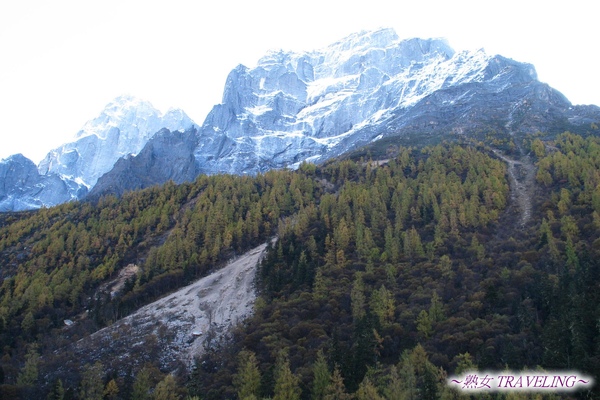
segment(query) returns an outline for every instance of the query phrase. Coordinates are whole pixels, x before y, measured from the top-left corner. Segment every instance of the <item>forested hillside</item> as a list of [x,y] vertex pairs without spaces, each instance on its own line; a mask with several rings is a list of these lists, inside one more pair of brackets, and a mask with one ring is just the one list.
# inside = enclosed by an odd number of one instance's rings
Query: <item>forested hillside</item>
[[[321,166],[304,164],[296,171],[274,171],[252,177],[202,176],[191,184],[171,184],[126,194],[122,198],[104,197],[97,203],[73,203],[29,213],[3,215],[0,225],[0,339],[3,351],[0,367],[0,394],[29,398],[83,398],[164,398],[161,393],[210,399],[246,398],[303,399],[345,398],[378,399],[458,397],[445,385],[445,376],[470,369],[519,370],[524,368],[575,369],[600,379],[600,239],[600,139],[565,133],[550,143],[528,136],[526,143],[538,168],[532,215],[525,227],[509,209],[510,195],[506,164],[482,144],[444,144],[422,148],[400,148],[396,157],[381,161],[364,158],[332,162]],[[157,298],[219,267],[224,261],[276,235],[278,239],[259,268],[257,283],[260,293],[253,316],[226,341],[208,350],[189,376],[181,372],[174,378],[150,363],[123,376],[107,369],[90,355],[79,370],[57,375],[52,372],[68,355],[68,344],[113,322]],[[114,282],[129,264],[137,267],[116,291]]]
[[[0,339],[5,352],[2,361],[3,380],[7,383],[17,383],[21,376],[25,355],[36,342],[34,354],[46,354],[41,364],[54,364],[65,356],[63,349],[67,344],[108,324],[166,293],[208,273],[222,262],[264,241],[275,233],[280,219],[295,212],[304,201],[314,201],[317,193],[315,182],[304,175],[281,171],[274,171],[254,178],[231,176],[199,177],[194,183],[181,185],[170,184],[127,194],[123,198],[105,197],[97,203],[72,203],[32,213],[5,215],[0,233],[3,283],[0,292]],[[105,284],[118,277],[118,272],[131,263],[139,266],[139,272],[125,282],[119,294],[110,294]],[[64,319],[74,320],[73,326],[65,327]]]
[[[552,143],[527,138],[539,169],[533,219],[527,227],[519,226],[520,216],[504,212],[509,197],[504,164],[476,148],[451,145],[408,151],[384,164],[345,162],[328,165],[319,174],[335,187],[321,198],[318,208],[302,210],[280,233],[281,239],[262,265],[260,274],[264,302],[246,326],[238,330],[230,346],[203,357],[189,387],[203,398],[235,398],[236,394],[278,398],[345,398],[342,392],[353,393],[358,399],[443,398],[456,398],[445,383],[446,375],[472,369],[489,370],[546,368],[556,370],[573,369],[599,377],[600,365],[599,237],[600,221],[600,140],[565,134]],[[297,397],[284,393],[285,382],[295,388]],[[256,385],[250,386],[239,377],[252,381],[250,370],[255,372]]]

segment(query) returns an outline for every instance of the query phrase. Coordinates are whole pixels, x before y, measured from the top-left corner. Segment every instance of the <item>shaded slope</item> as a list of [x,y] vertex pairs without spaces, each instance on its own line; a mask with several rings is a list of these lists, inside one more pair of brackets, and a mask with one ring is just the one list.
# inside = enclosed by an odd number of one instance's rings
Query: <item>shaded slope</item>
[[105,194],[112,194],[120,196],[125,192],[162,184],[170,180],[176,183],[181,183],[194,180],[199,172],[194,156],[194,150],[198,143],[197,130],[193,128],[183,132],[161,129],[144,147],[138,155],[119,159],[112,170],[103,175],[88,195],[86,199],[96,199]]

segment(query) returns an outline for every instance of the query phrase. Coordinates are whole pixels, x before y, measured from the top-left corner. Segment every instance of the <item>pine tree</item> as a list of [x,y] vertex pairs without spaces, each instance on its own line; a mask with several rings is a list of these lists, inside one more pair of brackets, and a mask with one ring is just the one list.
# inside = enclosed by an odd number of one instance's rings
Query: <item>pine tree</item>
[[359,386],[357,393],[356,391],[356,396],[357,400],[384,400],[377,391],[376,387],[372,384],[367,375],[365,377]]
[[278,359],[275,371],[275,384],[273,400],[300,400],[301,391],[299,385],[299,378],[292,374],[290,368],[289,361],[286,356],[282,354],[278,358]]
[[477,367],[474,362],[472,356],[468,353],[462,353],[455,357],[457,364],[455,371],[456,374],[459,375],[463,373],[471,371],[476,371]]
[[420,334],[426,339],[433,333],[432,324],[431,318],[426,310],[422,310],[419,314],[416,321],[417,325],[417,329]]
[[595,212],[600,213],[600,184],[598,184],[594,189],[591,196],[591,200],[592,206]]
[[318,267],[316,273],[313,285],[313,297],[317,300],[322,300],[327,298],[328,286],[328,280],[323,275],[323,267]]
[[38,345],[34,344],[29,347],[26,357],[25,364],[20,373],[17,379],[17,385],[22,386],[29,387],[34,386],[37,381],[38,377],[39,354],[38,353],[37,346]]
[[152,385],[151,380],[150,372],[148,368],[144,367],[138,373],[133,384],[132,395],[132,400],[146,400],[150,399],[150,390]]
[[401,382],[397,367],[393,364],[390,369],[389,380],[387,387],[385,389],[385,400],[402,400],[403,398],[402,382]]
[[557,247],[556,242],[553,236],[552,231],[547,220],[544,218],[540,227],[540,246],[548,245],[548,251],[554,261],[558,261],[560,258],[560,253]]
[[331,379],[331,374],[329,371],[326,359],[322,350],[319,350],[317,354],[317,358],[313,367],[313,371],[312,398],[314,400],[323,400],[325,396],[326,391]]
[[114,379],[111,379],[107,384],[104,389],[104,398],[108,400],[112,400],[117,399],[117,398],[119,391],[118,385]]
[[425,349],[419,344],[409,354],[408,358],[413,367],[417,381],[417,386],[420,398],[427,399],[438,399],[438,385],[439,371],[428,359]]
[[49,400],[64,400],[64,397],[65,393],[62,381],[59,379],[57,379],[50,392],[47,398]]
[[234,378],[234,386],[240,400],[251,399],[256,399],[259,393],[261,376],[258,366],[258,362],[254,353],[250,351],[241,351],[238,357],[238,371]]
[[444,321],[445,317],[443,309],[443,305],[436,291],[434,290],[431,300],[431,302],[428,314],[432,322],[439,322]]
[[155,389],[154,396],[153,396],[155,400],[180,400],[183,394],[183,390],[179,388],[172,374],[167,374],[162,381],[158,383]]
[[380,323],[383,325],[392,322],[394,318],[395,310],[395,303],[394,298],[392,293],[386,289],[385,285],[381,285],[380,289],[376,290],[372,293],[370,304],[371,309],[375,315],[379,318]]
[[342,218],[339,222],[337,226],[334,230],[334,239],[336,246],[337,250],[342,250],[345,252],[347,252],[350,241],[350,231],[344,218]]
[[532,141],[531,145],[531,149],[534,153],[537,158],[541,158],[545,156],[546,152],[545,151],[545,146],[542,141],[538,138],[537,138]]
[[349,400],[353,397],[345,391],[346,389],[339,369],[336,365],[329,385],[326,390],[325,400]]
[[364,292],[364,283],[362,277],[362,272],[360,271],[355,274],[355,278],[353,284],[350,295],[351,299],[352,315],[355,323],[366,316],[365,306],[366,300]]
[[417,399],[417,379],[414,365],[408,353],[404,354],[399,373],[400,380],[402,388],[401,395],[401,399],[413,400]]

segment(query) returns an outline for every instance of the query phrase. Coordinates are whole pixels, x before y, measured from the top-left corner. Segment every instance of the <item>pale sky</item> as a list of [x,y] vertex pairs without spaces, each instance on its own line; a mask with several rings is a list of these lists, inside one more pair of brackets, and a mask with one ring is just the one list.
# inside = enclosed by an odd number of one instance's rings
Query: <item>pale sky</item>
[[595,3],[589,0],[572,0],[565,2],[514,0],[493,1],[443,0],[394,1],[370,0],[361,2],[316,0],[277,1],[273,0],[203,2],[178,0],[161,1],[149,0],[3,0],[0,4],[0,159],[20,152],[38,163],[49,150],[72,139],[87,121],[96,117],[108,102],[121,94],[129,94],[149,101],[164,113],[171,107],[182,109],[200,126],[213,105],[220,103],[226,76],[239,63],[252,67],[265,52],[272,49],[308,51],[324,47],[354,32],[391,26],[401,38],[445,37],[455,50],[484,48],[489,54],[498,54],[535,65],[539,79],[560,91],[574,104],[600,104],[600,92],[597,12]]

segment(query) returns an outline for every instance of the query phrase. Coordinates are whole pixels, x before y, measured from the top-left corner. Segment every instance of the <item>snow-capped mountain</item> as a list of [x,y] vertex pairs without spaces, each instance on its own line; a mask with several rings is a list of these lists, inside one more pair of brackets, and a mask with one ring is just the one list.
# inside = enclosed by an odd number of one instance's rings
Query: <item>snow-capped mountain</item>
[[466,114],[478,119],[479,114],[468,111],[476,104],[495,108],[499,116],[508,122],[510,110],[528,98],[533,102],[546,101],[540,97],[551,98],[552,106],[567,110],[570,104],[562,95],[538,81],[534,67],[499,56],[488,56],[483,50],[455,53],[444,39],[418,39],[400,40],[392,29],[354,34],[323,49],[308,53],[271,52],[259,60],[256,67],[250,68],[240,65],[231,72],[226,83],[222,103],[213,108],[202,127],[200,144],[195,154],[203,172],[247,173],[295,165],[304,160],[322,160],[410,127],[429,133],[432,126],[443,126],[451,129],[467,127],[468,121],[461,120]]
[[58,204],[84,197],[87,193],[87,189],[70,179],[64,179],[55,174],[40,175],[35,164],[30,160],[21,154],[17,154],[0,161],[0,212],[29,210]]
[[153,135],[163,128],[175,131],[190,129],[195,123],[181,110],[170,110],[164,115],[149,103],[131,96],[121,96],[109,103],[98,117],[86,123],[76,136],[76,140],[51,151],[46,156],[40,163],[38,167],[40,174],[44,175],[52,173],[75,180],[89,188],[93,187],[101,176],[113,168],[119,158],[139,153]]
[[[50,152],[38,167],[40,177],[57,176],[65,185],[67,192],[56,194],[52,200],[80,198],[89,191],[94,198],[108,192],[117,194],[173,179],[177,182],[191,179],[199,173],[217,173],[252,174],[274,168],[295,167],[304,160],[320,162],[382,139],[395,141],[412,139],[421,143],[457,135],[480,136],[492,131],[515,135],[540,131],[552,134],[600,122],[600,108],[593,106],[573,106],[562,94],[538,80],[534,66],[497,55],[488,55],[484,50],[455,52],[444,39],[416,39],[400,40],[392,29],[383,29],[353,34],[323,49],[307,52],[272,51],[259,60],[253,69],[240,65],[230,72],[226,82],[222,102],[214,106],[201,127],[197,127],[182,111],[171,111],[163,115],[146,102],[129,97],[117,98],[95,119],[86,124],[74,141]],[[8,190],[11,180],[0,176],[0,202],[13,203],[18,190]],[[38,204],[36,197],[18,204]],[[44,186],[34,179],[36,189]]]
[[164,128],[177,132],[191,129],[197,126],[182,110],[173,109],[163,114],[149,103],[131,96],[121,96],[110,102],[96,118],[87,122],[77,134],[74,140],[50,151],[37,167],[32,161],[19,154],[0,161],[0,211],[19,211],[54,205],[83,198],[102,175],[112,170],[118,160],[123,157],[128,157],[138,154],[155,134]]

